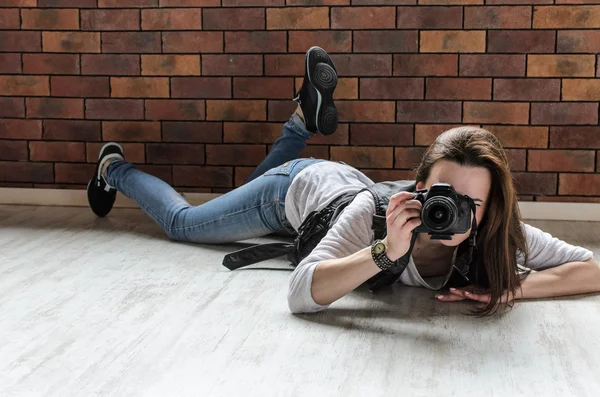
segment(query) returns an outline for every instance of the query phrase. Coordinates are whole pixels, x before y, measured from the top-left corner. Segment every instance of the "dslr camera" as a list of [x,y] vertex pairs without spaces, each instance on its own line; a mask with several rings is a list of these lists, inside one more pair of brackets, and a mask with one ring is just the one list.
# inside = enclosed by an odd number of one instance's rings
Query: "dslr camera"
[[431,239],[444,240],[450,240],[452,235],[465,233],[471,228],[471,215],[474,204],[473,200],[468,196],[458,194],[450,184],[444,183],[434,183],[429,190],[416,190],[414,199],[422,203],[421,219],[423,223],[413,230],[414,233],[427,233],[431,235]]

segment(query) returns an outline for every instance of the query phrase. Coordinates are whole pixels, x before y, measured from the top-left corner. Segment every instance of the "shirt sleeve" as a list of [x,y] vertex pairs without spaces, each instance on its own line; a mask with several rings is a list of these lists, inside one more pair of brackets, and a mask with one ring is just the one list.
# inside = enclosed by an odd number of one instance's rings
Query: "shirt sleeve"
[[528,224],[522,223],[526,238],[529,250],[528,260],[525,264],[523,254],[518,255],[518,264],[533,270],[539,271],[558,266],[563,264],[572,262],[585,261],[593,257],[593,253],[589,250],[582,247],[572,245]]
[[372,223],[372,217],[375,212],[375,205],[371,193],[362,191],[343,211],[333,226],[326,235],[310,254],[299,264],[291,276],[288,293],[288,306],[292,313],[301,313],[316,312],[326,309],[329,305],[320,305],[315,302],[311,294],[312,280],[315,269],[319,263],[325,260],[342,258],[355,253],[371,244],[373,233],[371,229]]

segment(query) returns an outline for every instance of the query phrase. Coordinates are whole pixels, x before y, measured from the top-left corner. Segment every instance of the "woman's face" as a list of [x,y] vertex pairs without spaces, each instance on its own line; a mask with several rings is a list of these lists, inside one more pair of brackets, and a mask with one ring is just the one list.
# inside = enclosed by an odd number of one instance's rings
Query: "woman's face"
[[[488,202],[491,185],[491,176],[489,171],[483,167],[469,167],[460,165],[454,162],[445,160],[441,160],[433,165],[428,179],[424,185],[421,181],[417,183],[417,189],[430,189],[433,184],[440,182],[450,184],[460,194],[467,195],[474,200],[476,207],[476,215],[478,226],[483,218]],[[448,246],[457,246],[468,238],[470,230],[466,233],[453,235],[451,240],[440,240],[441,244]]]

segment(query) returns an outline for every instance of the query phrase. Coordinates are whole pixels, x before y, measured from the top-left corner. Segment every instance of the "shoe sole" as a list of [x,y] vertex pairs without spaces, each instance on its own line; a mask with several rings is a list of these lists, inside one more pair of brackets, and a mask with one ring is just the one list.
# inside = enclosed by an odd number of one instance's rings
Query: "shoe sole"
[[328,135],[332,133],[337,129],[338,121],[338,113],[333,100],[333,94],[337,85],[337,75],[333,68],[327,64],[321,63],[314,68],[314,74],[310,80],[317,93],[318,98],[316,114],[316,125],[319,132],[324,135]]
[[315,65],[319,63],[325,63],[331,66],[337,74],[335,66],[331,58],[327,52],[323,48],[316,46],[312,46],[307,52],[305,57],[306,65],[306,70],[310,75],[310,69],[311,71],[310,65]]
[[[305,58],[306,62],[306,74],[311,85],[315,88],[318,98],[315,120],[317,131],[324,135],[329,135],[337,129],[338,121],[338,113],[333,100],[333,93],[337,85],[338,77],[333,62],[328,54],[321,48],[317,46],[313,46],[308,50]],[[317,64],[314,69],[314,74],[311,73],[310,65],[316,62]]]
[[[313,46],[306,52],[305,57],[305,72],[304,79],[307,79],[310,83],[311,79],[311,69],[310,65],[312,64],[316,65],[319,63],[324,63],[328,64],[335,70],[333,62],[327,52],[320,47],[316,46]],[[293,98],[294,102],[299,100],[299,96]]]

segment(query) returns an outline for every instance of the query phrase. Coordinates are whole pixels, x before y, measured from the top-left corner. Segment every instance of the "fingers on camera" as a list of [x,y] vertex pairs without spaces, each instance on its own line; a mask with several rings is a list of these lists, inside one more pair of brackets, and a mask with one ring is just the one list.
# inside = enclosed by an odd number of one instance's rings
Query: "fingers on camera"
[[388,207],[387,213],[388,215],[397,209],[397,207],[403,205],[404,208],[409,208],[422,209],[422,204],[418,201],[413,199],[415,194],[408,192],[401,192],[394,195],[390,200]]
[[415,218],[420,219],[420,212],[418,209],[410,208],[399,208],[387,216],[391,221],[401,227],[411,220]]
[[411,199],[414,198],[414,194],[409,192],[399,192],[392,196],[390,200],[390,204],[395,203],[403,202]]

